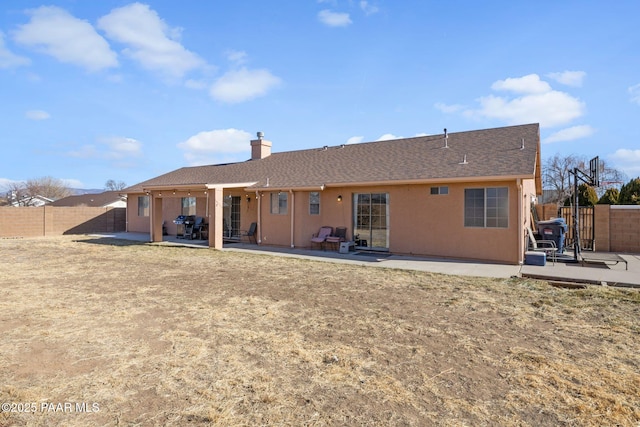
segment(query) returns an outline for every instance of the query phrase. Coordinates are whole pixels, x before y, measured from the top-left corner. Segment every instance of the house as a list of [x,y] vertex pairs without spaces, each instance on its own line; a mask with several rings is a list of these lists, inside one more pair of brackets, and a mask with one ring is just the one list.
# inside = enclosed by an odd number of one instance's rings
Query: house
[[126,198],[122,196],[120,191],[107,191],[100,193],[88,194],[69,196],[55,201],[49,204],[52,206],[76,207],[80,206],[93,207],[116,208],[126,208]]
[[164,223],[170,235],[178,232],[173,220],[179,215],[197,215],[205,218],[209,225],[208,242],[210,247],[222,249],[226,236],[235,235],[257,222],[257,244],[292,247],[310,247],[310,238],[323,225],[348,227],[347,236],[365,249],[405,254],[475,259],[515,264],[523,261],[531,204],[541,192],[540,136],[538,123],[515,126],[435,135],[357,144],[330,146],[271,154],[272,143],[258,133],[258,138],[251,141],[251,159],[244,162],[181,168],[122,190],[127,194],[128,232],[150,232],[150,241],[162,241]]
[[8,202],[10,206],[17,207],[23,206],[32,207],[38,207],[50,204],[53,200],[44,196],[39,195],[31,196],[22,196],[15,191],[11,191],[8,195]]

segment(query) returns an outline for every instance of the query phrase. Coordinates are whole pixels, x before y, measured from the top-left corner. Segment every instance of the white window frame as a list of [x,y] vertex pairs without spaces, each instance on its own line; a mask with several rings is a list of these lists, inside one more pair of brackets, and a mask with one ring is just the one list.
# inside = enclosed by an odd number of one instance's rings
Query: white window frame
[[187,197],[182,197],[181,200],[181,214],[185,216],[191,216],[196,215],[196,198],[191,196]]
[[147,195],[143,196],[138,196],[138,216],[141,217],[148,217],[150,214],[150,197]]
[[447,186],[435,186],[430,188],[430,194],[433,195],[448,195],[449,193],[449,187]]
[[283,191],[284,192],[272,192],[270,196],[270,213],[276,215],[286,215],[288,207],[288,193]]
[[[309,215],[320,215],[321,197],[320,192],[309,192]],[[318,198],[314,200],[315,196],[316,197]]]
[[[464,226],[470,228],[509,228],[509,187],[486,187],[484,188],[466,188],[464,192]],[[468,198],[469,191],[473,191],[477,194],[474,199]],[[476,200],[475,206],[470,206],[469,203],[475,199]],[[480,191],[482,191],[482,197],[477,197]],[[481,218],[478,210],[481,209]],[[472,217],[468,215],[476,214]],[[482,225],[478,224],[482,221]]]

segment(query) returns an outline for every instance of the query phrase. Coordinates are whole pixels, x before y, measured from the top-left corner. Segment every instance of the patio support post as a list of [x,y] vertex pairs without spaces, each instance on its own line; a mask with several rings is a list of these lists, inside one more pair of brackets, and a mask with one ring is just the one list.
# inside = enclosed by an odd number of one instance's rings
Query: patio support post
[[258,203],[257,210],[257,236],[258,236],[257,240],[257,244],[261,244],[262,242],[262,232],[261,215],[262,209],[261,205],[262,197],[263,193],[256,191],[256,195]]
[[522,199],[526,197],[523,193],[523,187],[521,178],[517,178],[516,184],[518,192],[518,216],[519,220],[518,235],[518,262],[521,266],[524,262],[524,253],[527,249],[525,246],[524,238],[525,228],[526,224],[528,224],[528,215],[524,211],[525,200]]
[[163,214],[163,205],[161,197],[154,197],[152,192],[149,197],[151,198],[150,202],[151,212],[150,216],[151,226],[151,242],[162,242],[163,240],[162,230]]
[[290,244],[291,248],[295,248],[294,239],[294,232],[295,226],[294,222],[295,214],[295,196],[293,190],[290,190],[291,202],[291,222],[290,227],[291,225],[290,236]]
[[223,249],[223,187],[213,187],[208,190],[209,216],[209,247],[216,249]]

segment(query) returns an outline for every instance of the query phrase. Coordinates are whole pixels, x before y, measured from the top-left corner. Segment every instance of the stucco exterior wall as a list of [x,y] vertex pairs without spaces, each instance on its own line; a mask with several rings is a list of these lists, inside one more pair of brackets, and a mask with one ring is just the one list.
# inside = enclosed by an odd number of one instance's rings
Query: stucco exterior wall
[[[263,245],[290,246],[292,241],[292,205],[294,214],[293,229],[293,246],[309,248],[311,236],[323,225],[347,227],[347,237],[352,238],[354,229],[353,208],[353,193],[389,193],[389,252],[401,254],[425,255],[488,260],[511,263],[520,263],[524,249],[524,232],[522,238],[517,237],[524,229],[519,226],[528,224],[531,197],[535,192],[534,180],[525,180],[521,194],[515,182],[468,183],[337,188],[329,188],[320,192],[320,215],[309,215],[309,191],[296,191],[293,196],[289,193],[287,214],[270,214],[270,192],[262,192],[261,215],[262,232],[260,237]],[[464,226],[464,188],[483,188],[487,187],[507,187],[509,192],[509,223],[507,228],[477,228]],[[434,186],[449,186],[449,195],[432,195],[429,190]],[[523,200],[519,209],[519,193]]]
[[[309,191],[286,191],[288,195],[287,210],[282,214],[272,214],[270,208],[271,192],[263,191],[257,194],[238,189],[224,190],[224,195],[240,196],[241,228],[247,230],[252,222],[259,222],[260,226],[257,238],[260,244],[287,247],[311,248],[311,236],[324,224],[333,227],[346,226],[348,239],[352,239],[354,230],[353,197],[354,193],[388,193],[389,197],[389,252],[401,254],[477,259],[516,264],[521,261],[524,251],[524,229],[529,224],[531,196],[535,194],[535,184],[533,180],[522,180],[519,188],[517,180],[494,182],[438,183],[419,185],[375,186],[328,188],[320,191],[320,215],[309,214]],[[507,187],[509,196],[509,219],[507,228],[464,227],[464,192],[466,188],[484,188],[488,187]],[[181,199],[184,195],[178,193],[162,196],[162,217],[171,236],[177,233],[177,227],[172,221],[181,211]],[[131,194],[128,198],[128,231],[150,232],[150,218],[138,216],[138,194]],[[211,224],[211,212],[207,212],[207,196],[196,198],[196,212]],[[431,195],[431,187],[448,186],[448,194]]]
[[[177,192],[162,195],[162,218],[165,224],[168,235],[176,235],[178,231],[178,226],[172,222],[182,213],[181,197],[196,197],[196,215],[205,218],[205,223],[210,223],[211,213],[207,206],[207,196],[202,194],[193,196],[189,196],[187,192]],[[254,193],[245,192],[240,190],[235,190],[231,191],[225,191],[225,195],[239,196],[241,201],[241,230],[248,230],[252,222],[256,222],[257,214],[257,201]],[[146,233],[150,231],[150,220],[149,216],[138,216],[138,197],[146,195],[143,193],[139,194],[129,194],[127,201],[127,213],[128,231],[133,232],[141,232]]]

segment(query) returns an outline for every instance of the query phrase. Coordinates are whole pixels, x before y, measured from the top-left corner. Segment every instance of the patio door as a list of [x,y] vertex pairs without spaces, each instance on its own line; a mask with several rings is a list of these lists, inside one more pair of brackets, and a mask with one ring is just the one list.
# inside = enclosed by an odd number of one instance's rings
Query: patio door
[[356,246],[364,249],[379,250],[388,250],[389,246],[389,232],[388,228],[389,220],[389,193],[354,193],[354,233],[356,237]]
[[233,196],[229,195],[224,198],[223,213],[223,217],[224,237],[229,238],[237,237],[241,234],[240,223],[240,215],[241,211],[240,207],[241,201],[241,196]]

